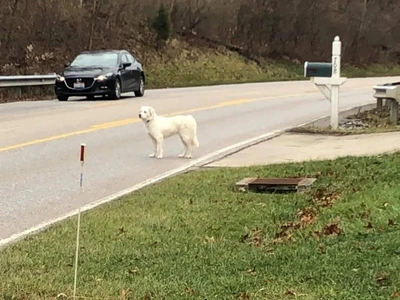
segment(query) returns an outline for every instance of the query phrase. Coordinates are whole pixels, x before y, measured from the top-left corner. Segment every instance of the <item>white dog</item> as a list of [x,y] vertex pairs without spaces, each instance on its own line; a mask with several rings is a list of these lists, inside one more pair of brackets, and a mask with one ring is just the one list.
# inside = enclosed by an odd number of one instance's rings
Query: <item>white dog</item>
[[139,118],[143,121],[148,134],[153,142],[154,146],[154,153],[149,155],[149,157],[163,158],[163,140],[174,135],[179,135],[180,138],[184,146],[184,152],[178,156],[184,158],[192,158],[192,147],[199,147],[199,143],[197,137],[197,123],[193,116],[189,115],[182,115],[167,117],[157,115],[153,107],[147,106],[141,106],[139,113]]

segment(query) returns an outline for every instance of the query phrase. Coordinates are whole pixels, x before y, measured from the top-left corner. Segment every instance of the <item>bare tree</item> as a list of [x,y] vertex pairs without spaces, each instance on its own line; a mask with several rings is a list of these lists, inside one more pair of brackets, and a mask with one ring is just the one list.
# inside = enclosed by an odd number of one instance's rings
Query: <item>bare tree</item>
[[82,50],[104,48],[126,48],[143,58],[145,63],[157,51],[153,42],[155,33],[150,24],[160,4],[164,4],[171,20],[172,37],[185,39],[194,46],[202,45],[223,46],[255,60],[262,58],[328,59],[330,55],[329,50],[334,35],[340,35],[343,42],[344,59],[346,63],[361,64],[391,61],[397,63],[400,59],[400,6],[397,0],[236,0],[75,0],[71,1],[41,0],[34,2],[27,0],[0,0],[0,17],[2,21],[0,28],[0,74],[32,73],[52,71]]

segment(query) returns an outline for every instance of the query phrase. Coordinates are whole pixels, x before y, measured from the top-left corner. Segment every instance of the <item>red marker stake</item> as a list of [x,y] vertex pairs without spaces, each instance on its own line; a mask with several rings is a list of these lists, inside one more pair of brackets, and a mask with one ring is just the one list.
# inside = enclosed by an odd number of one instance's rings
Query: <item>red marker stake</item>
[[83,167],[84,164],[85,156],[85,150],[86,144],[81,144],[80,149],[80,161]]
[[[76,245],[75,266],[74,284],[74,288],[73,297],[75,300],[76,294],[77,277],[78,271],[78,262],[79,248],[80,230],[80,226],[81,212],[79,207],[78,212],[78,222],[77,226]],[[83,168],[85,160],[85,150],[86,144],[81,144],[80,147],[80,160],[82,168],[82,170],[80,174],[80,191],[82,194],[83,190]]]

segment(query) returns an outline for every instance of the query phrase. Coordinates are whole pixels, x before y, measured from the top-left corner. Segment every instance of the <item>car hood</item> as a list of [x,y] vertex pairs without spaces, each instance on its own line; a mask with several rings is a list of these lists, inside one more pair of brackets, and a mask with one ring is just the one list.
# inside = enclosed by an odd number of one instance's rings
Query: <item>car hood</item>
[[112,73],[116,71],[115,70],[111,68],[102,68],[100,67],[86,68],[68,67],[62,72],[62,76],[67,77],[94,77],[112,72]]

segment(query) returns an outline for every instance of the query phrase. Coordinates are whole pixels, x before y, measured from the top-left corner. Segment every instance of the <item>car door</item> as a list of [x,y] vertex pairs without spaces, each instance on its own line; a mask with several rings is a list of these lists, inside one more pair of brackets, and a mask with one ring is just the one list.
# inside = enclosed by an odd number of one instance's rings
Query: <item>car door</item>
[[122,53],[121,57],[121,68],[120,72],[121,74],[121,78],[122,92],[126,92],[132,90],[133,83],[132,76],[132,66],[127,67],[123,67],[122,65],[125,63],[129,63],[128,57],[127,57],[125,53]]
[[138,90],[140,88],[140,84],[141,68],[140,64],[138,62],[134,56],[129,53],[127,53],[127,56],[129,60],[132,64],[132,72],[133,88],[134,90]]

